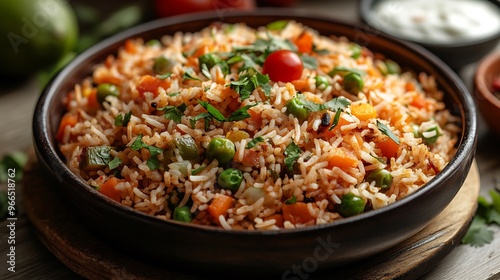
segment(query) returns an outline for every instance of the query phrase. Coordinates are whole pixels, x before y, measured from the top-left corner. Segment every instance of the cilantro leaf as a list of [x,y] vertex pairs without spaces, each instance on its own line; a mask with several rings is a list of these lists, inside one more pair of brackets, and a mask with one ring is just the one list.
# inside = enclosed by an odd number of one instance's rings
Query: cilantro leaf
[[240,96],[241,100],[244,100],[250,97],[251,94],[256,88],[261,87],[267,97],[269,97],[271,91],[271,87],[269,84],[270,80],[268,74],[264,75],[253,68],[249,68],[246,73],[240,75],[237,81],[232,81],[229,86],[237,92]]
[[158,75],[157,74],[157,78],[162,79],[166,79],[170,77],[171,77],[172,73],[169,72],[164,74]]
[[378,120],[377,121],[377,126],[380,131],[384,134],[386,135],[391,139],[397,144],[399,145],[400,144],[400,140],[386,125],[382,123]]
[[287,20],[278,20],[273,22],[272,22],[266,25],[266,27],[268,30],[272,30],[277,31],[282,30],[287,26],[289,21]]
[[197,168],[192,170],[191,174],[193,175],[197,175],[198,174],[206,168],[206,167],[207,166],[203,165]]
[[340,119],[340,116],[342,111],[341,110],[337,110],[339,111],[336,111],[333,121],[332,125],[329,128],[330,131],[334,129],[337,125]]
[[184,112],[187,108],[187,105],[183,103],[183,104],[180,105],[176,107],[177,106],[168,106],[161,108],[157,109],[160,111],[164,111],[164,116],[166,119],[170,119],[176,122],[176,123],[180,123]]
[[306,108],[312,112],[315,112],[325,110],[330,110],[334,112],[337,111],[342,110],[349,106],[350,102],[347,98],[343,97],[338,97],[331,100],[323,104],[321,104],[315,103],[309,100],[305,99],[303,95],[299,95],[298,97],[305,108]]
[[463,238],[462,243],[471,245],[475,247],[480,247],[491,242],[493,239],[493,231],[487,229],[485,220],[481,217],[475,216],[473,220],[469,229]]
[[306,54],[302,54],[301,58],[304,66],[306,68],[312,69],[314,70],[318,68],[318,62],[316,58],[312,56]]
[[[198,120],[203,119],[211,118],[211,115],[209,113],[205,112],[203,112],[192,118],[190,120],[191,127],[194,128],[195,126],[195,124]],[[207,128],[206,130],[208,130]]]
[[255,102],[255,104],[245,105],[245,106],[238,109],[231,114],[226,120],[227,121],[237,121],[242,120],[251,117],[247,110],[257,105]]
[[154,146],[146,145],[148,147],[144,147],[147,148],[149,151],[151,156],[155,156],[160,154],[163,153],[163,149],[159,148]]
[[[190,72],[189,74],[187,70],[183,75],[182,78],[186,80],[190,80],[201,81],[201,79],[197,78],[199,77],[193,76]],[[192,72],[192,71],[193,70],[189,71]]]
[[130,111],[124,115],[120,114],[115,117],[115,126],[122,126],[126,127],[128,124],[131,118],[132,112]]
[[150,170],[155,170],[159,168],[160,167],[160,163],[157,157],[151,157],[147,160],[146,164]]
[[245,149],[249,149],[254,147],[258,144],[256,143],[264,142],[264,138],[260,136],[257,137],[248,142],[246,146],[245,145]]
[[313,45],[313,52],[314,52],[321,55],[329,54],[329,51],[326,49],[318,49],[316,45],[314,43]]
[[285,157],[284,162],[286,166],[288,171],[291,172],[293,171],[293,166],[296,162],[300,156],[302,152],[299,146],[298,146],[292,141],[286,148],[284,152]]
[[198,100],[198,103],[207,110],[210,115],[217,120],[221,122],[224,122],[226,119],[224,115],[214,107],[206,101]]
[[131,149],[134,150],[140,150],[143,146],[142,139],[143,135],[141,134],[139,134],[134,141],[131,146]]
[[285,203],[285,204],[289,205],[294,204],[297,202],[297,199],[295,195],[292,195],[292,197],[286,200]]
[[122,162],[120,158],[118,157],[116,157],[108,163],[108,166],[110,170],[112,170],[118,167]]
[[220,68],[223,74],[226,75],[229,73],[229,67],[227,62],[221,59],[221,57],[216,54],[212,53],[208,53],[200,56],[198,59],[201,71],[205,77],[211,79],[211,76],[209,70],[213,68],[215,65],[219,65]]
[[167,93],[168,96],[173,97],[180,95],[180,92],[176,92],[168,94]]

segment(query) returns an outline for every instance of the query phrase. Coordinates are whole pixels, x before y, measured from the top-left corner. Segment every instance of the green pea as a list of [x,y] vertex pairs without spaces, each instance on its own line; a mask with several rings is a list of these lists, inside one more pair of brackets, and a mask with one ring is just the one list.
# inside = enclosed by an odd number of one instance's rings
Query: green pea
[[350,44],[349,50],[351,50],[352,54],[351,53],[351,57],[355,59],[359,58],[359,57],[361,54],[362,50],[361,46],[360,46],[356,44],[352,44],[351,46]]
[[172,71],[173,66],[173,62],[165,57],[163,56],[159,56],[161,57],[157,57],[154,61],[153,70],[156,74],[164,74]]
[[116,96],[116,98],[119,94],[119,90],[118,87],[112,84],[106,83],[102,84],[99,84],[97,87],[97,98],[98,102],[102,104],[107,96]]
[[400,74],[401,72],[400,66],[395,62],[391,60],[386,60],[385,63],[387,71],[387,74]]
[[237,169],[233,168],[229,168],[220,173],[217,180],[217,183],[220,188],[225,189],[231,190],[233,193],[235,192],[239,189],[240,185],[243,180],[243,175],[241,171]]
[[362,78],[359,74],[351,72],[344,77],[343,83],[342,85],[344,90],[352,94],[356,95],[363,89],[364,83]]
[[321,89],[325,89],[329,86],[329,82],[326,77],[319,75],[318,74],[315,78],[315,83],[317,88]]
[[369,183],[375,181],[375,186],[379,188],[383,191],[390,189],[393,179],[393,177],[389,171],[385,169],[378,169],[373,171],[368,175],[366,179]]
[[338,207],[338,213],[344,217],[348,217],[363,213],[364,211],[365,206],[366,202],[360,197],[352,193],[348,193],[342,197],[340,206],[339,204]]
[[174,142],[182,158],[185,160],[193,161],[198,160],[199,156],[199,151],[194,139],[189,135],[188,136],[187,134],[180,137],[175,138]]
[[310,115],[310,110],[304,106],[304,105],[300,99],[296,97],[294,97],[286,103],[287,113],[287,114],[291,114],[298,119],[301,123],[308,119]]
[[184,222],[189,223],[192,221],[192,215],[188,206],[185,206],[181,207],[177,207],[174,209],[173,218],[175,220]]
[[155,39],[153,39],[148,41],[144,44],[147,46],[161,46],[162,44],[159,40]]
[[228,139],[224,138],[213,138],[207,147],[206,154],[209,160],[217,159],[219,165],[225,165],[231,162],[235,154],[235,147],[233,142]]

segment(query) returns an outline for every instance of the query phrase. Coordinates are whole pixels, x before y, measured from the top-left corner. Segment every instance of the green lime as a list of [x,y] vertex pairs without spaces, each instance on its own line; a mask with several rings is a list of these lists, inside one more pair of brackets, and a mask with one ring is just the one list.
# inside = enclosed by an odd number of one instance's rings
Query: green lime
[[3,14],[0,18],[0,59],[2,62],[0,65],[0,75],[12,77],[28,75],[54,64],[66,54],[74,49],[77,40],[78,32],[77,20],[73,11],[66,1],[60,0],[18,0],[14,1],[0,1],[0,10]]

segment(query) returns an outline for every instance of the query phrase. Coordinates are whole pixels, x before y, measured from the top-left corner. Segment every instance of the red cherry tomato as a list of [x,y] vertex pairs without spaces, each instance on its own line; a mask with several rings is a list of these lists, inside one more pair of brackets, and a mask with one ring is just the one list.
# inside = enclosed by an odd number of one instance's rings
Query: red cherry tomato
[[211,10],[234,9],[240,9],[247,10],[251,9],[255,7],[255,0],[156,0],[155,2],[156,14],[160,17],[166,17],[181,14],[203,11]]
[[291,51],[287,50],[280,50],[272,53],[267,57],[264,63],[263,68],[263,74],[268,74],[271,80],[276,82],[278,81],[285,82],[289,82],[300,79],[302,74],[303,68],[303,64],[301,58],[295,53]]

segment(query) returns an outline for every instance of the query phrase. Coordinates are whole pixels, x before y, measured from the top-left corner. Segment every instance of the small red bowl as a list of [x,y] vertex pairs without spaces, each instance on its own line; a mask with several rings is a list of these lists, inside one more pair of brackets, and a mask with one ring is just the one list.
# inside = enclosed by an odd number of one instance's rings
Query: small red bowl
[[500,138],[500,99],[494,95],[491,88],[494,78],[500,78],[500,52],[496,52],[488,56],[481,61],[476,71],[474,79],[475,89],[475,94],[476,102],[480,110],[482,115],[492,132]]

